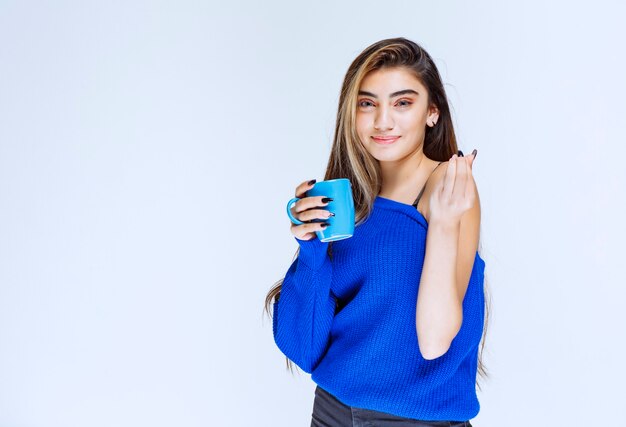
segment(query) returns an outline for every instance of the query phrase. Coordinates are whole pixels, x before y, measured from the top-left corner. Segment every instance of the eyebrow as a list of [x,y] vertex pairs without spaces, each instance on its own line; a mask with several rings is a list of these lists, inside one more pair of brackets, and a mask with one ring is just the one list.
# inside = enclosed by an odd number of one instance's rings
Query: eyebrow
[[[415,90],[409,89],[405,89],[393,93],[389,95],[391,98],[402,95],[406,94],[410,94],[419,95]],[[374,94],[370,92],[364,91],[359,91],[357,95],[361,95],[370,96],[374,98],[379,98]]]

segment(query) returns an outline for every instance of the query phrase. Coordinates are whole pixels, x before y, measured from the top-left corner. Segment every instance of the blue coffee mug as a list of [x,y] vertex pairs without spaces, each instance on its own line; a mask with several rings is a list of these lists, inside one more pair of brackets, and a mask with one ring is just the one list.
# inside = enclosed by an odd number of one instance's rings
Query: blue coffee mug
[[[352,237],[354,233],[355,221],[355,211],[351,183],[349,179],[345,178],[316,182],[313,187],[305,192],[304,197],[323,196],[334,199],[321,208],[326,209],[336,214],[323,221],[329,224],[326,228],[315,232],[320,241],[325,242],[340,240]],[[294,197],[287,203],[287,213],[291,221],[296,225],[305,224],[292,215],[291,209],[296,202],[302,198]],[[318,222],[322,219],[316,219],[312,222]]]

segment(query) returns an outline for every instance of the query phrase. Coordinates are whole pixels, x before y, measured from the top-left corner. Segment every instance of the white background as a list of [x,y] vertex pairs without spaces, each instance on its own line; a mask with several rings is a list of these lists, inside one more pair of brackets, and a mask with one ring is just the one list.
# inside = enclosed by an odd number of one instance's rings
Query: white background
[[271,322],[261,311],[269,287],[283,277],[297,249],[284,208],[299,182],[323,176],[331,144],[340,86],[348,65],[360,51],[379,39],[403,36],[420,43],[436,60],[451,103],[460,147],[466,154],[478,147],[474,173],[482,203],[482,253],[493,306],[484,359],[492,376],[479,393],[481,412],[472,422],[474,426],[626,425],[620,410],[624,402],[624,311],[625,171],[622,151],[626,142],[624,28],[625,8],[621,2],[356,1],[336,2],[249,1],[243,2],[59,2],[0,1],[0,427],[201,426],[309,426],[315,385],[302,370],[294,376],[285,371],[285,358],[273,342]]

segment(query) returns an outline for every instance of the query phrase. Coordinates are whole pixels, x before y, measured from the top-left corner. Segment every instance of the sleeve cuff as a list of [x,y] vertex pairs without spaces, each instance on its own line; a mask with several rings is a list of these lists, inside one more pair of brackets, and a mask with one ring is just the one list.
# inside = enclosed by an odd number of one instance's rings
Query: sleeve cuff
[[299,260],[312,269],[319,269],[324,263],[327,256],[328,258],[327,250],[329,242],[321,242],[318,237],[316,237],[310,240],[301,240],[294,236],[300,247],[298,258]]

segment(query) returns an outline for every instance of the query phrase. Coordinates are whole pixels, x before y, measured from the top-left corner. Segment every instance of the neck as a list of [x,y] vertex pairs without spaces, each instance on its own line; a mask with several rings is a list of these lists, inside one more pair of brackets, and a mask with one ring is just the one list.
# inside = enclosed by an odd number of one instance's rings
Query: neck
[[414,154],[406,158],[397,161],[389,162],[379,162],[381,168],[382,178],[381,190],[379,196],[400,199],[406,198],[411,196],[416,197],[420,184],[423,180],[422,168],[427,165],[429,161],[420,149]]

